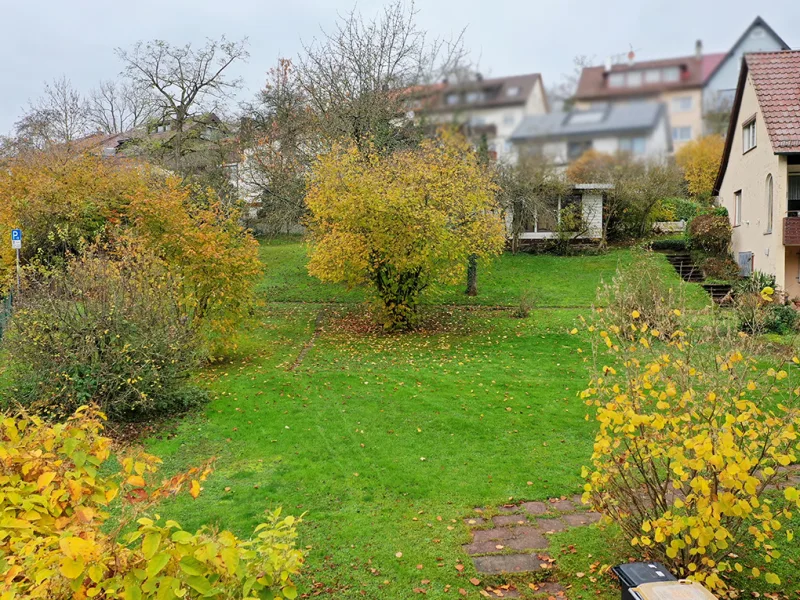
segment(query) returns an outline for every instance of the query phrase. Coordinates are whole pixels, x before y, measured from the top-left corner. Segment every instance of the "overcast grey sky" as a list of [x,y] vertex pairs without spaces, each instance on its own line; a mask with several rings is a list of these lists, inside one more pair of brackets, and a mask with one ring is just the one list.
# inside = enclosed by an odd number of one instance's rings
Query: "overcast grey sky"
[[[294,57],[301,48],[301,40],[309,40],[355,4],[353,0],[136,0],[132,2],[81,0],[1,0],[3,30],[0,39],[0,82],[0,134],[10,130],[29,100],[39,96],[44,83],[65,74],[81,92],[87,92],[101,79],[114,78],[121,70],[113,48],[131,45],[138,40],[164,39],[174,43],[203,42],[206,37],[250,38],[250,61],[237,69],[247,85],[246,98],[262,85],[265,72],[282,56]],[[707,51],[726,51],[759,13],[793,49],[800,47],[800,2],[796,0],[773,0],[766,2],[740,0],[417,0],[420,24],[434,35],[448,35],[466,27],[466,43],[484,74],[493,76],[540,71],[547,86],[571,68],[573,56],[584,54],[596,57],[599,64],[607,55],[625,53],[632,45],[639,59],[679,56],[693,53],[695,40],[701,38]],[[357,5],[364,14],[375,14],[383,4],[383,0],[360,0]]]

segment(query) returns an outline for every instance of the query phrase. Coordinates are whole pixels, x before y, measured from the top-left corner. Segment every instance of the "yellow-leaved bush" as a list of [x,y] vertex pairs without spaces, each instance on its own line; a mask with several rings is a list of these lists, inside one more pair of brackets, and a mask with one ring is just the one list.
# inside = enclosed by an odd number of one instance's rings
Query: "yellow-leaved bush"
[[689,577],[722,594],[729,587],[724,574],[733,570],[765,576],[768,583],[781,582],[769,565],[780,557],[780,544],[792,540],[792,532],[783,528],[800,502],[795,488],[767,493],[786,477],[785,469],[797,461],[800,388],[789,379],[796,376],[794,364],[762,369],[752,356],[757,347],[750,337],[738,332],[716,336],[707,329],[690,327],[680,309],[674,309],[676,329],[667,335],[643,320],[644,311],[632,310],[625,325],[607,318],[600,308],[591,322],[583,322],[595,341],[596,376],[580,396],[595,409],[598,426],[590,468],[584,468],[585,486],[584,500],[618,524],[630,542],[647,556],[664,562],[678,577]]
[[368,285],[380,299],[387,329],[406,329],[412,325],[421,293],[434,284],[455,283],[464,277],[470,256],[487,259],[500,253],[505,245],[504,227],[495,197],[496,187],[488,170],[463,136],[444,130],[436,138],[423,140],[417,147],[398,150],[388,154],[339,145],[317,159],[310,175],[306,202],[310,212],[311,256],[308,267],[310,274],[324,281],[344,282],[350,285]]
[[211,469],[208,464],[154,484],[159,459],[137,450],[118,457],[119,469],[111,469],[112,441],[102,435],[103,414],[83,406],[66,423],[50,424],[28,414],[2,415],[0,422],[0,599],[18,598],[117,598],[127,600],[189,598],[296,598],[297,591],[291,577],[299,572],[304,556],[295,546],[297,518],[280,516],[280,511],[269,513],[265,522],[257,527],[253,539],[241,540],[230,532],[204,527],[195,532],[185,531],[177,522],[160,518],[151,511],[157,502],[186,490],[195,498]]

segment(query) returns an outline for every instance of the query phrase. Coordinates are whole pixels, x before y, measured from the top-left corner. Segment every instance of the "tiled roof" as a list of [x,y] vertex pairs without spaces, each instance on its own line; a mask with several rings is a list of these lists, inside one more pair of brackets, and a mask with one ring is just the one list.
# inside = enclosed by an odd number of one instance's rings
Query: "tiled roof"
[[[707,78],[725,56],[721,53],[703,55],[698,59],[695,55],[691,56],[613,65],[610,71],[606,71],[604,66],[586,67],[582,71],[576,94],[577,100],[609,99],[617,97],[640,96],[676,89],[698,88],[702,86]],[[661,81],[647,84],[644,80],[638,87],[608,87],[608,74],[664,68],[677,67],[681,70],[678,81]]]
[[[525,105],[537,82],[541,80],[541,76],[538,72],[529,74],[501,77],[449,84],[440,84],[430,87],[431,93],[425,103],[425,109],[434,112],[445,112],[481,108],[516,105]],[[470,92],[482,92],[475,102],[466,102],[466,94]],[[460,94],[460,101],[454,104],[448,104],[447,97],[454,93]]]
[[778,153],[793,152],[800,152],[800,51],[773,52],[748,54],[745,59],[774,152]]

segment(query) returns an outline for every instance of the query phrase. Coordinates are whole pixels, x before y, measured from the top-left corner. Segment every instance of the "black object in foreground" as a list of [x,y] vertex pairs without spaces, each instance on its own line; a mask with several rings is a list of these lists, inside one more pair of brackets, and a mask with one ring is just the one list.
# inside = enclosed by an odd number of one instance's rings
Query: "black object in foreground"
[[637,587],[641,584],[657,582],[677,581],[676,577],[671,574],[663,564],[656,562],[648,563],[628,563],[617,565],[611,569],[617,576],[619,580],[621,588],[621,600],[638,600],[630,594],[630,589]]

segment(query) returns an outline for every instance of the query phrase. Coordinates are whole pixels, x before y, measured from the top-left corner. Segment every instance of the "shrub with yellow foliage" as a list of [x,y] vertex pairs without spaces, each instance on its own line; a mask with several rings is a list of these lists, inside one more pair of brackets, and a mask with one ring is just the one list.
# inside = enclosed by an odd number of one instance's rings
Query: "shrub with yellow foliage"
[[[118,458],[121,467],[115,472],[108,468],[112,453],[111,440],[102,435],[102,414],[85,406],[64,424],[49,424],[25,414],[0,416],[0,599],[37,598],[52,600],[90,598],[134,600],[177,598],[295,598],[298,592],[291,578],[299,572],[304,556],[295,544],[297,518],[280,516],[280,510],[268,515],[267,521],[256,528],[254,538],[242,541],[230,532],[204,527],[195,532],[184,531],[176,521],[164,520],[151,512],[156,503],[187,489],[194,498],[200,493],[202,481],[211,473],[209,464],[154,484],[159,459],[136,450]],[[118,514],[109,522],[111,509]]]
[[463,280],[470,255],[485,260],[500,253],[505,245],[504,227],[495,196],[496,189],[489,172],[463,136],[445,131],[436,138],[423,141],[418,147],[399,150],[386,154],[375,150],[362,152],[354,146],[335,146],[332,151],[318,158],[311,173],[306,201],[310,214],[309,226],[312,242],[309,273],[323,281],[344,282],[350,285],[368,285],[379,297],[386,329],[407,329],[414,324],[420,295],[433,284],[456,283]]
[[[752,357],[751,339],[743,333],[717,339],[688,325],[678,308],[673,310],[680,326],[668,336],[643,320],[644,311],[632,310],[626,324],[605,321],[603,312],[587,327],[598,342],[595,354],[598,375],[580,395],[594,409],[599,428],[595,440],[591,467],[583,469],[586,480],[584,500],[619,524],[627,537],[649,557],[663,561],[678,577],[690,577],[718,592],[726,592],[725,571],[750,569],[757,577],[763,570],[767,583],[779,584],[779,577],[770,570],[770,563],[780,558],[780,543],[792,540],[792,532],[783,530],[793,509],[799,506],[797,489],[786,488],[785,502],[769,500],[764,492],[782,476],[782,468],[797,462],[800,390],[790,379],[798,369],[793,365],[762,369]],[[738,558],[742,544],[750,547],[746,562]]]
[[724,140],[722,136],[714,134],[702,137],[683,144],[675,154],[676,161],[683,171],[688,187],[689,193],[694,197],[702,199],[710,199],[721,161],[724,148]]

